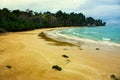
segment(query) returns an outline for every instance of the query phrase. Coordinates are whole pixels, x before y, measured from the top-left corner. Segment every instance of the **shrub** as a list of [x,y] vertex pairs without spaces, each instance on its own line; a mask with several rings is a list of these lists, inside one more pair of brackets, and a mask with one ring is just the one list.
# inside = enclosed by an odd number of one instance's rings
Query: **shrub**
[[0,33],[5,33],[7,31],[5,29],[1,28],[0,29]]

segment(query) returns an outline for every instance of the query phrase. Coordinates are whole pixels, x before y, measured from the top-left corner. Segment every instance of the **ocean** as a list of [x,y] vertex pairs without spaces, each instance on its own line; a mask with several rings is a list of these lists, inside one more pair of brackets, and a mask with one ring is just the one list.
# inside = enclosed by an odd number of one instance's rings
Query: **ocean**
[[66,42],[70,42],[78,44],[78,43],[81,44],[89,44],[89,42],[92,42],[98,44],[98,43],[110,45],[115,45],[120,46],[120,26],[105,26],[95,27],[89,26],[91,27],[87,27],[73,28],[68,28],[56,30],[51,31],[48,33],[52,33],[52,35],[48,35],[48,36],[58,40]]

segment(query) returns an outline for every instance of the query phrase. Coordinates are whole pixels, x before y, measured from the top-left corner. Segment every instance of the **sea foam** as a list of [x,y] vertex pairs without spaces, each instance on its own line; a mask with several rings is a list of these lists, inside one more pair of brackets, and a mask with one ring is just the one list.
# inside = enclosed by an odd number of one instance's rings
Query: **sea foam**
[[107,46],[105,45],[110,46],[115,46],[120,47],[120,44],[119,44],[112,42],[108,41],[111,39],[107,38],[102,38],[105,40],[101,41],[97,40],[99,41],[85,38],[81,38],[79,37],[66,34],[61,34],[61,31],[59,30],[54,30],[52,31],[45,31],[44,34],[48,37],[61,42],[67,42],[78,45],[83,45],[92,46],[96,45],[94,46]]

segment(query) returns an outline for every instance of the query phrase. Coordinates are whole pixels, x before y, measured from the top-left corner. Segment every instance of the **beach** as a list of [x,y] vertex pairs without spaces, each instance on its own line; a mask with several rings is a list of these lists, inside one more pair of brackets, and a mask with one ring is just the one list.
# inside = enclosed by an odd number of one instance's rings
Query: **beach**
[[[0,80],[75,80],[73,79],[80,80],[114,80],[112,79],[111,79],[111,75],[115,75],[119,80],[120,77],[120,49],[117,47],[112,46],[108,47],[102,46],[80,46],[62,42],[56,41],[50,39],[45,37],[44,35],[40,35],[40,33],[49,30],[58,29],[62,29],[60,28],[49,28],[47,29],[39,29],[28,31],[17,32],[4,34],[5,35],[0,35]],[[60,71],[51,68],[53,65],[57,65],[61,67],[63,69]],[[66,55],[70,58],[66,58],[61,55]]]

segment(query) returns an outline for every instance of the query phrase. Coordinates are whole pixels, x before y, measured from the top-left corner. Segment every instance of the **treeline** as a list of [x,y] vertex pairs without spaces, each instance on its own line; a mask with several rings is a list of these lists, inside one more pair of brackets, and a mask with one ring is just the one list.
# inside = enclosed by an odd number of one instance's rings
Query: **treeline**
[[69,13],[70,14],[61,11],[61,10],[55,13],[47,12],[42,13],[34,12],[31,10],[27,9],[26,11],[16,10],[12,10],[12,11],[6,8],[2,8],[4,9],[0,9],[0,32],[9,31],[19,31],[28,30],[40,28],[45,28],[58,27],[65,26],[63,27],[68,26],[92,26],[90,25],[95,26],[104,26],[106,23],[99,19],[97,20],[91,17],[86,17],[81,13],[73,13],[75,12]]

